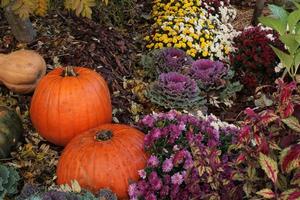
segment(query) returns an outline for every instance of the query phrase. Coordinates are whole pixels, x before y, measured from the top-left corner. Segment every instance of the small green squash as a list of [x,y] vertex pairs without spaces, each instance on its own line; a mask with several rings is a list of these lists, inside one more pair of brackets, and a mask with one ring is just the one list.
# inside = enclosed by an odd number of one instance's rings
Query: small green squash
[[23,129],[22,122],[16,111],[10,109],[4,106],[0,106],[0,158],[5,158],[10,155],[11,149],[16,146],[16,145],[20,139],[23,132]]

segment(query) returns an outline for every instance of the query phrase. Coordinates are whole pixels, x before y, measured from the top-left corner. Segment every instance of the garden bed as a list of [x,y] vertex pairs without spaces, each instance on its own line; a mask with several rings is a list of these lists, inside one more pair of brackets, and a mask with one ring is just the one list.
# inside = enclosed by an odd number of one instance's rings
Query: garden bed
[[[8,53],[24,48],[34,50],[44,58],[47,64],[47,74],[59,66],[82,66],[90,69],[102,75],[108,85],[111,96],[112,106],[112,119],[114,123],[127,124],[142,130],[150,137],[154,129],[169,130],[167,125],[174,123],[174,131],[182,128],[181,123],[186,120],[191,132],[195,130],[207,131],[216,128],[213,124],[218,124],[224,147],[217,138],[205,138],[205,145],[198,149],[197,142],[195,149],[190,147],[174,150],[176,143],[172,143],[172,146],[155,146],[158,144],[162,144],[159,137],[150,141],[146,149],[151,152],[152,164],[147,166],[140,176],[147,181],[156,180],[152,172],[170,172],[155,164],[157,158],[167,161],[179,152],[187,151],[192,152],[190,156],[206,156],[198,151],[208,152],[211,160],[202,165],[202,174],[206,173],[201,180],[203,186],[199,186],[199,190],[207,191],[207,199],[218,198],[224,191],[242,190],[251,194],[256,191],[250,187],[257,175],[242,186],[234,187],[235,183],[231,179],[228,174],[219,172],[215,177],[208,170],[215,170],[213,166],[218,165],[220,169],[226,171],[230,167],[226,161],[219,161],[220,157],[209,153],[219,148],[223,151],[229,147],[227,133],[237,134],[240,122],[244,120],[243,126],[257,126],[257,130],[266,131],[268,122],[259,126],[259,119],[269,120],[278,128],[284,124],[279,125],[269,116],[253,111],[243,112],[247,107],[272,106],[275,101],[271,96],[278,88],[279,92],[285,89],[291,91],[296,90],[293,86],[281,84],[274,85],[275,77],[262,82],[256,83],[255,87],[234,90],[234,95],[230,96],[230,107],[218,97],[219,105],[205,104],[204,114],[214,113],[209,117],[205,117],[189,107],[180,107],[181,114],[174,111],[175,107],[168,107],[155,98],[151,99],[157,93],[151,93],[150,97],[145,93],[151,85],[163,90],[169,87],[159,85],[160,76],[153,79],[141,61],[152,47],[146,46],[152,44],[144,38],[155,31],[151,27],[156,23],[155,18],[150,18],[151,2],[136,1],[135,7],[125,13],[123,20],[127,20],[129,24],[117,24],[116,18],[109,22],[103,22],[98,16],[108,11],[98,10],[93,14],[93,20],[79,17],[73,13],[60,9],[50,11],[44,18],[32,17],[31,19],[37,32],[37,36],[35,40],[27,44],[18,42],[13,36],[4,17],[0,12],[0,53]],[[38,134],[31,121],[29,111],[33,93],[23,95],[14,93],[5,87],[0,85],[0,105],[4,105],[15,110],[21,116],[24,128],[24,137],[8,158],[1,159],[0,162],[16,168],[20,174],[21,180],[18,187],[19,192],[25,183],[39,184],[47,188],[55,187],[56,175],[56,166],[64,148],[55,145],[45,140]],[[241,31],[250,24],[253,11],[251,2],[249,5],[237,5],[237,18],[232,23],[234,28]],[[244,74],[230,77],[230,72],[223,72],[219,74],[223,84],[220,88],[224,89],[233,82],[241,81]],[[151,197],[141,186],[145,182],[139,181],[140,186],[132,184],[128,191],[130,196],[133,200],[139,195]],[[281,101],[274,111],[266,114],[275,114],[279,121],[283,118],[282,109],[287,109]],[[226,187],[210,184],[213,179],[221,182],[223,178],[231,183]],[[234,147],[239,152],[251,154],[244,143]],[[187,198],[187,191],[192,190],[189,185],[186,189],[172,188],[181,192],[182,200]],[[190,82],[198,83],[196,78],[189,73],[182,72]],[[188,133],[184,132],[184,137],[180,138],[180,145],[189,143]],[[203,52],[196,56],[191,51],[190,55],[195,60],[203,55],[206,59],[212,59]],[[178,181],[187,171],[179,171],[177,175]],[[218,87],[213,85],[211,90],[205,91],[207,96]],[[187,112],[193,113],[197,118],[183,116]],[[205,194],[194,192],[193,196],[205,197]],[[194,159],[198,165],[200,171],[201,159]],[[234,199],[242,199],[242,193],[240,192]],[[158,118],[153,112],[164,112]],[[271,12],[265,8],[264,16]],[[180,198],[170,192],[173,199]],[[229,199],[235,197],[229,195],[222,199]],[[246,170],[256,170],[257,166],[252,167]],[[163,155],[157,149],[168,152]],[[290,144],[290,133],[286,142]],[[90,103],[88,98],[85,98],[86,104]],[[164,121],[162,126],[158,120],[158,119]],[[178,163],[178,169],[184,168]],[[237,174],[238,169],[231,169]],[[169,119],[177,119],[178,123]],[[297,128],[292,128],[291,134]],[[160,186],[160,196],[163,191]],[[170,80],[171,75],[165,77]],[[291,116],[291,112],[284,117]],[[194,86],[187,90],[192,91]],[[210,82],[205,86],[210,87]],[[157,42],[153,35],[153,41]],[[232,63],[226,63],[227,67]],[[192,170],[189,175],[193,176]],[[168,113],[169,109],[174,110]],[[266,95],[261,94],[266,91]],[[174,79],[179,80],[178,76]],[[248,179],[246,176],[241,178]]]

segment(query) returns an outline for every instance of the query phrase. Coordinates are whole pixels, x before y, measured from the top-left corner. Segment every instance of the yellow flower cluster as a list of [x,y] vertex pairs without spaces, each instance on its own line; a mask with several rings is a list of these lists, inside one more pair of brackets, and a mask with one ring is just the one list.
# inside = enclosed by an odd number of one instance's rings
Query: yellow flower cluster
[[[148,43],[146,47],[150,49],[154,49],[166,47],[173,47],[185,50],[191,57],[214,57],[211,47],[216,42],[215,37],[216,36],[215,31],[216,27],[215,18],[211,17],[209,13],[204,10],[201,6],[202,5],[200,0],[154,0],[154,5],[152,11],[152,17],[155,22],[152,27],[152,34],[144,38]],[[224,46],[224,54],[229,53],[229,46]]]

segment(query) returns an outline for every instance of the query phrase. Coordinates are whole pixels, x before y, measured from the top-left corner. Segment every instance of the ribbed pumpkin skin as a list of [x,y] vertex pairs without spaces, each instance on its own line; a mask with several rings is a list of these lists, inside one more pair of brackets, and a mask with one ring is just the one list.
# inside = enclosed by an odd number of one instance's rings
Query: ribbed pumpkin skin
[[[71,180],[77,180],[81,187],[97,192],[102,188],[109,188],[118,195],[118,199],[128,199],[128,189],[129,181],[137,181],[139,177],[138,174],[138,170],[143,169],[146,164],[147,156],[143,149],[144,138],[144,134],[136,129],[133,128],[126,125],[114,124],[105,124],[81,134],[73,139],[65,148],[59,160],[57,170],[57,184],[71,184]],[[98,141],[95,139],[96,133],[101,130],[112,130],[113,136],[111,140],[103,141]]]
[[30,110],[31,121],[39,133],[47,140],[57,145],[64,146],[74,137],[86,130],[96,127],[101,124],[110,123],[112,119],[112,110],[109,89],[104,79],[97,73],[89,69],[81,67],[74,67],[74,70],[79,76],[62,76],[64,68],[57,68],[52,71],[42,78],[36,89],[32,98]]

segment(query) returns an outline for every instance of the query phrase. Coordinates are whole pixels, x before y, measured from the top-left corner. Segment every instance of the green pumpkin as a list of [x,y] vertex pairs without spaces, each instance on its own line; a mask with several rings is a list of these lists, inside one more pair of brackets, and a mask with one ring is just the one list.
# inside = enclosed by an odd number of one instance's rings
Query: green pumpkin
[[23,128],[21,119],[15,111],[3,106],[0,106],[0,158],[5,158],[10,155],[11,149],[16,146],[16,145],[20,139],[23,132]]

